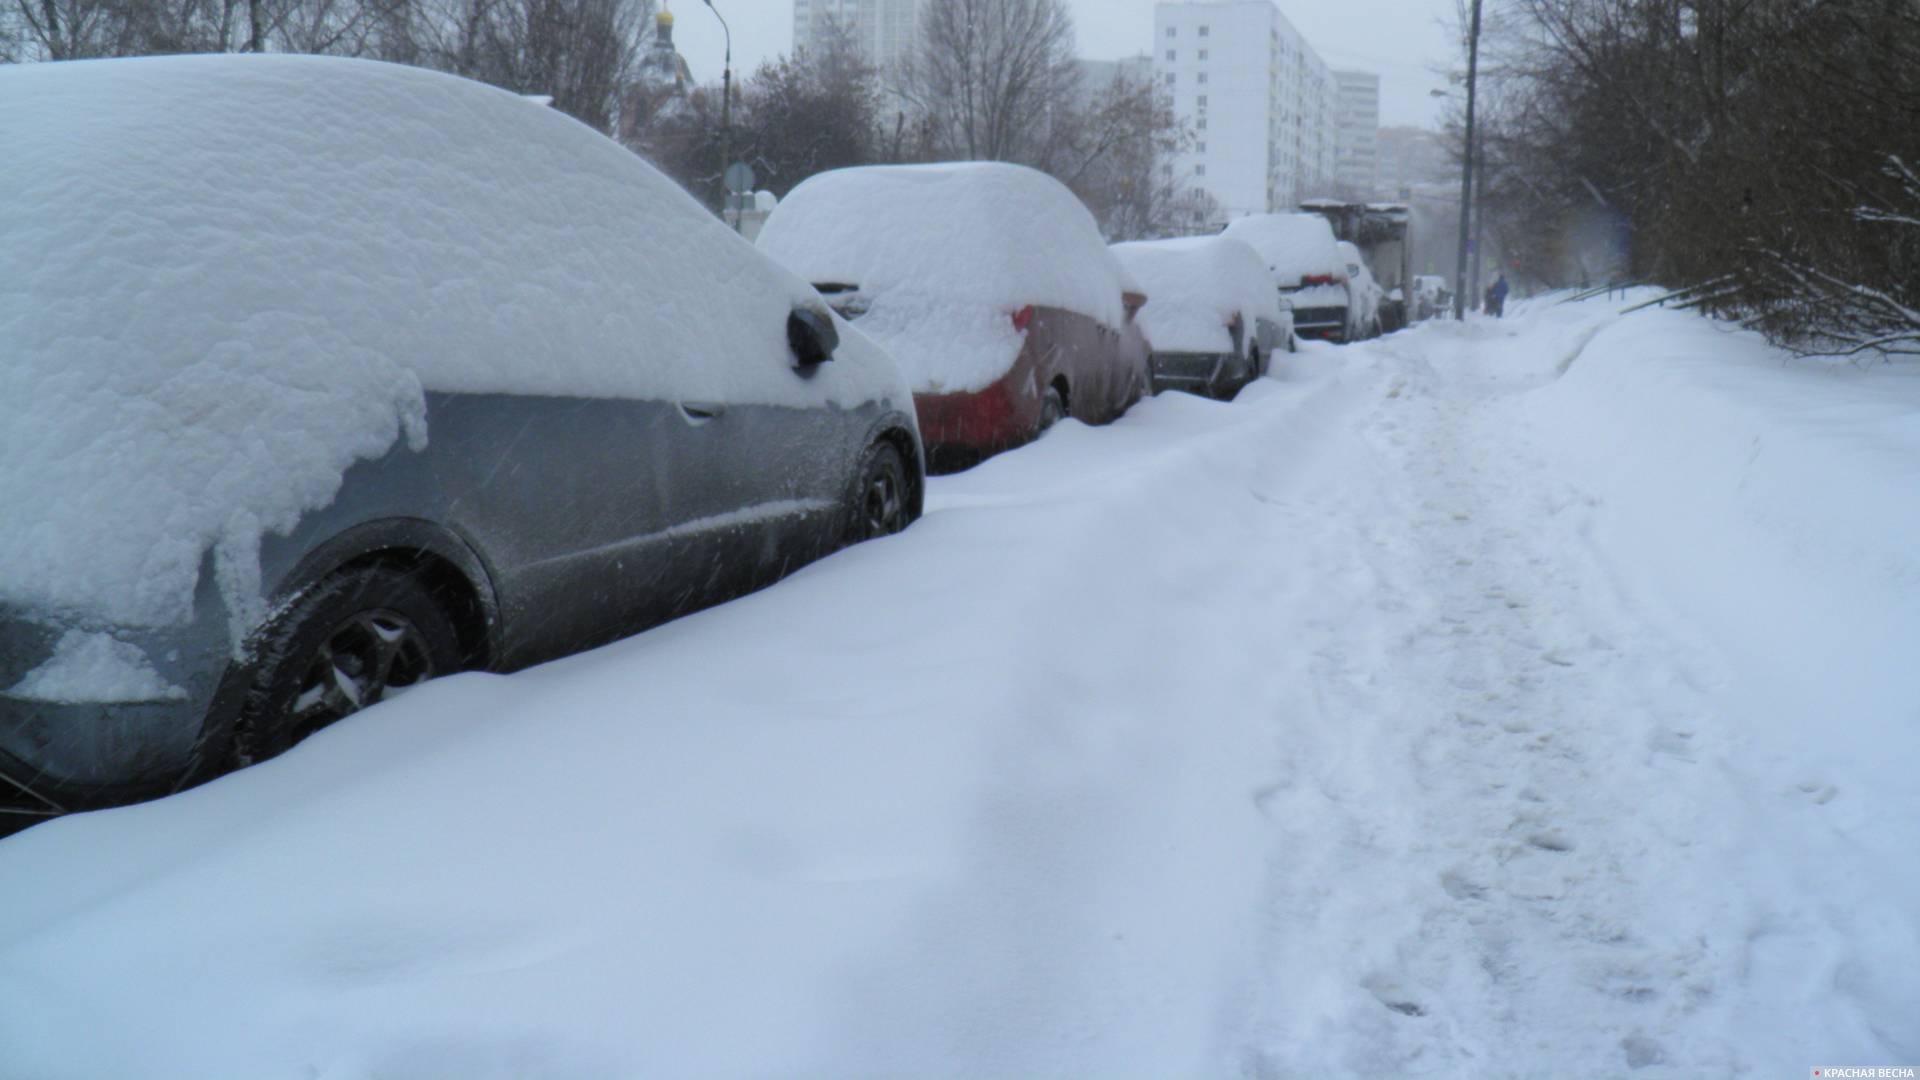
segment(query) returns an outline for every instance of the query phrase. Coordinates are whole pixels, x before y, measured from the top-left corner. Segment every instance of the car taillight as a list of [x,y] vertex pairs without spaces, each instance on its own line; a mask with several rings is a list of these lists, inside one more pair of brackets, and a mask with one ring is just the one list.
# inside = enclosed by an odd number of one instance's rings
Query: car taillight
[[1337,280],[1334,274],[1303,275],[1302,286],[1322,286],[1335,284]]
[[1023,332],[1027,330],[1034,316],[1034,309],[1033,305],[1027,305],[1012,314],[1012,322],[1016,332]]

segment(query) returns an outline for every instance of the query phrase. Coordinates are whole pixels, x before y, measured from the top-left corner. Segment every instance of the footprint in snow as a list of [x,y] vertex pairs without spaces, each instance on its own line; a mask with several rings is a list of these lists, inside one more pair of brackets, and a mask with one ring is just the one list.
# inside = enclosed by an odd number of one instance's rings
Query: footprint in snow
[[1374,977],[1363,981],[1362,986],[1384,1006],[1392,1011],[1408,1017],[1424,1017],[1427,1013],[1426,1008],[1412,999],[1392,980],[1380,977]]
[[1834,799],[1838,793],[1837,787],[1816,781],[1810,780],[1797,785],[1797,790],[1806,795],[1815,805],[1825,805]]
[[1528,838],[1529,845],[1541,850],[1558,853],[1564,853],[1572,851],[1574,846],[1572,839],[1557,830],[1546,830],[1532,834]]
[[1458,871],[1450,870],[1441,874],[1440,883],[1444,891],[1456,901],[1484,900],[1487,892],[1487,887],[1476,883]]
[[1633,1034],[1623,1038],[1620,1044],[1624,1052],[1627,1065],[1631,1069],[1639,1069],[1663,1063],[1667,1058],[1663,1048],[1658,1042],[1639,1034]]
[[1691,741],[1692,731],[1656,731],[1649,736],[1648,744],[1650,751],[1688,762],[1694,761]]

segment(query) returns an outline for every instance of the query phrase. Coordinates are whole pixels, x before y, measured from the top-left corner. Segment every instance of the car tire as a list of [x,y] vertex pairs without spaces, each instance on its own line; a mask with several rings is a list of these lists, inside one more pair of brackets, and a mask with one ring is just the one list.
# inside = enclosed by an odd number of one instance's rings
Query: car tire
[[1043,434],[1057,423],[1066,418],[1067,413],[1065,402],[1057,387],[1048,386],[1043,397],[1036,435]]
[[853,504],[850,508],[846,543],[851,544],[903,531],[910,522],[909,482],[906,464],[898,448],[886,441],[871,446],[862,457]]
[[255,671],[234,731],[233,761],[238,767],[277,756],[321,728],[426,680],[461,669],[463,657],[457,630],[441,603],[417,576],[387,565],[371,564],[341,570],[305,592],[266,628],[257,642]]

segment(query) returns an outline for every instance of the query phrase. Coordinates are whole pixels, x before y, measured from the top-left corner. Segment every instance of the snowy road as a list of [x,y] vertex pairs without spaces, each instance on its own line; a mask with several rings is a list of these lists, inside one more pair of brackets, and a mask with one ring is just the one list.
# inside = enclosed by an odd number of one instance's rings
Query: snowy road
[[1355,349],[1314,348],[1228,406],[1168,394],[1101,431],[1068,424],[1039,444],[934,484],[927,517],[905,535],[843,553],[762,594],[602,650],[508,678],[463,675],[353,718],[281,759],[163,803],[58,822],[0,845],[0,1077],[474,1077],[674,1074],[1785,1077],[1815,1064],[1920,1064],[1920,680],[1907,658],[1920,635],[1920,420],[1917,381],[1898,372],[1807,376],[1683,316],[1540,304],[1503,324],[1434,325]]

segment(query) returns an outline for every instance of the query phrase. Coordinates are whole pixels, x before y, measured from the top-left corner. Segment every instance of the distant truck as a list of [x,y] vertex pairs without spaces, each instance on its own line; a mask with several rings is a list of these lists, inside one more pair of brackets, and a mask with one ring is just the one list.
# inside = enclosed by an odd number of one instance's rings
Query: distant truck
[[1386,293],[1379,310],[1381,331],[1389,333],[1408,326],[1410,315],[1409,296],[1411,283],[1410,208],[1403,204],[1373,203],[1354,203],[1331,199],[1314,199],[1301,202],[1300,210],[1327,217],[1338,239],[1350,242],[1360,249],[1379,286]]

